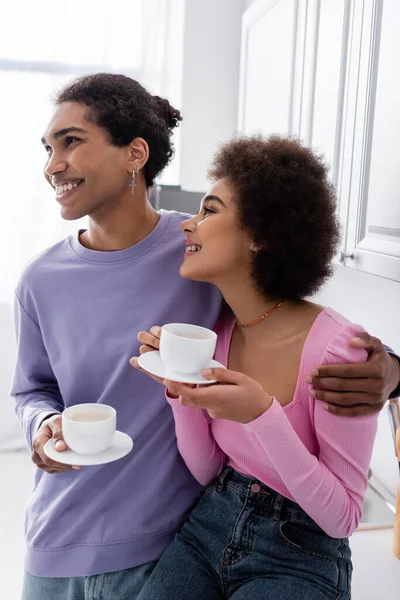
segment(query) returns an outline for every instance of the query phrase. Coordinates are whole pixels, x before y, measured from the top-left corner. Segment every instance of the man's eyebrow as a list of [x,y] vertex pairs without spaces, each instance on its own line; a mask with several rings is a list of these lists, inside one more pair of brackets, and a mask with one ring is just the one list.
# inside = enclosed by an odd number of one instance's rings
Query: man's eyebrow
[[223,206],[226,207],[226,206],[220,197],[219,197],[215,195],[206,195],[203,200],[202,203],[203,204],[208,201],[214,200],[218,202]]
[[[64,128],[59,130],[54,133],[52,137],[57,140],[58,139],[72,132],[87,134],[88,132],[82,128],[75,126],[69,126],[71,127]],[[42,144],[44,145],[47,143],[45,138],[44,135],[41,139]]]

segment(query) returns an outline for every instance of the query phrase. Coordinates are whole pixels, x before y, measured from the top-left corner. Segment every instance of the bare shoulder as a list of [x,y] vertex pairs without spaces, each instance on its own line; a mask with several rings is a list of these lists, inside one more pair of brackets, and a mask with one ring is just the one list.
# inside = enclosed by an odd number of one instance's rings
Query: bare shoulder
[[310,328],[317,317],[321,313],[325,310],[324,306],[308,301],[304,300],[300,300],[294,304],[294,309],[300,322],[303,323],[306,328]]
[[324,311],[326,307],[322,305],[310,301],[304,300],[302,300],[301,303],[303,305],[304,309],[308,311],[312,314],[318,315],[320,312]]

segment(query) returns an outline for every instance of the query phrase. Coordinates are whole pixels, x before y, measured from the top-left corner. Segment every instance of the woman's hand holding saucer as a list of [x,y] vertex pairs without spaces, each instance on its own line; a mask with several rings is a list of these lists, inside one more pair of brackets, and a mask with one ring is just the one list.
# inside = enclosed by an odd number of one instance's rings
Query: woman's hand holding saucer
[[131,357],[130,364],[135,368],[146,373],[161,384],[166,378],[192,385],[215,383],[215,381],[209,381],[201,376],[200,372],[202,368],[209,368],[224,367],[221,363],[213,359],[217,337],[215,332],[206,328],[191,324],[168,324],[161,327],[155,326],[151,328],[149,332],[141,331],[136,338],[141,342],[140,351],[140,357]]
[[[153,351],[158,351],[160,342],[161,331],[161,327],[157,326],[153,326],[149,332],[144,331],[140,331],[137,336],[138,341],[142,344],[139,349],[140,355]],[[135,356],[130,359],[131,366],[153,378],[156,381],[161,384],[163,384],[163,379],[149,373],[140,367],[138,363],[138,357]]]
[[[157,326],[153,326],[149,332],[143,331],[139,332],[137,336],[138,341],[142,344],[139,349],[141,355],[150,352],[159,350],[160,339],[161,333],[161,327]],[[148,375],[152,378],[159,383],[164,385],[164,380],[161,378],[151,374],[147,371],[142,368],[138,363],[138,357],[132,357],[130,360],[130,364],[135,368],[140,371]],[[189,389],[196,386],[192,386],[185,384],[180,384],[184,387]],[[170,393],[171,396],[174,397],[174,393]]]
[[232,420],[241,423],[249,423],[263,414],[272,405],[272,397],[268,395],[260,384],[251,378],[241,373],[221,368],[202,370],[202,376],[211,380],[217,380],[218,384],[193,388],[189,388],[187,385],[165,380],[164,383],[172,395],[179,396],[181,405],[201,408],[206,410],[211,418]]
[[160,348],[161,326],[152,326],[149,332],[145,331],[140,331],[137,336],[138,341],[142,344],[139,349],[141,355],[142,354],[151,351],[159,350]]

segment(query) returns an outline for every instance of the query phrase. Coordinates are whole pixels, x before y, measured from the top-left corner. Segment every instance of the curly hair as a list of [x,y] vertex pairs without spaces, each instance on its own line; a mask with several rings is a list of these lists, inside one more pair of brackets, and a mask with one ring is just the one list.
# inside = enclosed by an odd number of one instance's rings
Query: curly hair
[[55,95],[54,100],[56,105],[66,102],[76,102],[85,105],[89,108],[87,118],[107,131],[113,145],[120,147],[126,146],[136,137],[142,137],[147,143],[149,147],[149,158],[143,170],[147,187],[152,186],[157,175],[163,170],[173,157],[174,150],[171,138],[174,129],[182,119],[180,112],[171,106],[167,99],[152,95],[135,80],[121,74],[103,73],[98,73],[80,77],[70,82]]
[[240,224],[251,236],[257,248],[252,254],[252,275],[257,288],[269,299],[299,300],[315,293],[332,273],[331,261],[340,242],[339,225],[336,213],[336,199],[334,189],[327,176],[328,167],[322,158],[293,138],[274,135],[267,138],[258,135],[236,137],[224,145],[218,150],[210,167],[208,175],[213,182],[226,177],[233,186],[235,203],[238,209]]

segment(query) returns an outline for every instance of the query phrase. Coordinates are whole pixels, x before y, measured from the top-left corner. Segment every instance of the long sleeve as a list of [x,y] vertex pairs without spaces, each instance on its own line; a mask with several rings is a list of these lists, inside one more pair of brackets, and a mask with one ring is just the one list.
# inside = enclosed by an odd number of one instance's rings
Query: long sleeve
[[[389,399],[393,399],[396,398],[400,396],[400,379],[396,387],[392,392],[389,397]],[[400,356],[393,350],[389,347],[385,345],[384,346],[386,350],[386,351],[400,363]]]
[[15,324],[17,339],[17,359],[11,393],[16,402],[16,413],[23,427],[28,446],[32,451],[32,440],[42,421],[50,415],[63,412],[64,406],[56,379],[53,373],[44,344],[39,326],[27,312],[16,294],[15,301]]
[[190,407],[181,406],[178,399],[170,397],[167,392],[166,397],[172,408],[175,421],[175,426],[178,448],[181,455],[190,471],[199,483],[203,485],[208,485],[218,475],[225,463],[227,458],[216,442],[212,434],[207,413],[201,409]]
[[[362,512],[364,496],[367,485],[367,473],[371,457],[377,426],[377,415],[352,418],[336,416],[325,410],[320,401],[312,401],[315,433],[319,446],[319,456],[312,455],[297,434],[280,404],[274,399],[272,406],[256,420],[245,425],[246,430],[253,432],[288,490],[294,499],[320,526],[323,530],[333,537],[344,537],[349,535],[357,528]],[[359,328],[351,325],[341,328],[324,353],[322,364],[361,362],[366,358],[366,351],[352,348],[347,341],[359,332]],[[308,410],[305,402],[304,410]]]

